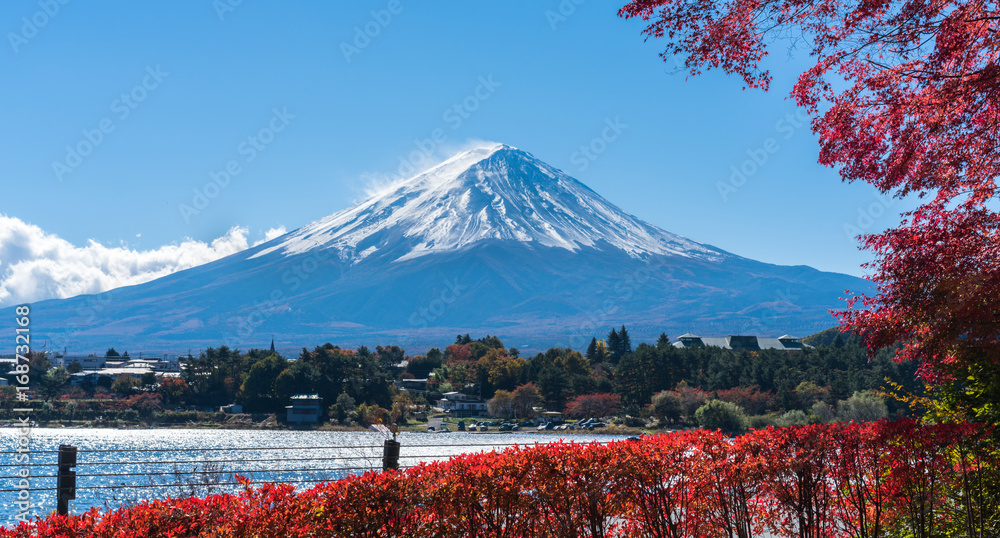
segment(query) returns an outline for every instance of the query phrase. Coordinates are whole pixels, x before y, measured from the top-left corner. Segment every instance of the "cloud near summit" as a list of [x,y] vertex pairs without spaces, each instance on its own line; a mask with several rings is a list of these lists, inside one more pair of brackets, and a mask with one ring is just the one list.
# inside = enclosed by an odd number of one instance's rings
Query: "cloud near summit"
[[119,287],[144,283],[178,271],[204,264],[235,253],[284,234],[284,226],[265,231],[263,240],[250,244],[248,228],[234,226],[224,235],[208,243],[191,239],[149,250],[136,250],[127,246],[107,247],[91,239],[86,246],[80,247],[17,218],[0,214],[0,306],[98,293]]

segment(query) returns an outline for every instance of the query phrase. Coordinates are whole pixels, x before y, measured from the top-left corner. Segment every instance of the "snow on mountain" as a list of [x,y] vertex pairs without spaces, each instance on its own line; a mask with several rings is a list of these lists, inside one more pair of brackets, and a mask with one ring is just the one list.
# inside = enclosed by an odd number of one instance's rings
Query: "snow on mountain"
[[359,261],[389,249],[394,261],[403,261],[435,253],[460,250],[484,241],[514,241],[575,251],[581,248],[616,248],[635,258],[663,254],[716,260],[728,256],[724,252],[654,227],[624,212],[576,180],[525,152],[501,143],[466,151],[355,206],[314,222],[281,238],[252,257],[260,257],[275,253],[291,256],[319,248],[332,248],[338,250],[342,260]]
[[524,349],[567,345],[579,348],[612,326],[627,325],[635,341],[654,340],[663,330],[673,335],[692,331],[703,335],[811,333],[836,324],[829,311],[843,306],[838,298],[846,288],[864,292],[869,283],[856,278],[800,266],[777,266],[748,259],[666,232],[627,214],[579,182],[527,153],[504,144],[468,150],[355,206],[241,252],[143,284],[115,289],[108,293],[32,304],[33,336],[58,348],[98,351],[112,347],[169,352],[200,346],[260,347],[271,340],[291,348],[329,342],[345,345],[401,344],[408,350],[419,351],[445,343],[457,333],[496,334]]

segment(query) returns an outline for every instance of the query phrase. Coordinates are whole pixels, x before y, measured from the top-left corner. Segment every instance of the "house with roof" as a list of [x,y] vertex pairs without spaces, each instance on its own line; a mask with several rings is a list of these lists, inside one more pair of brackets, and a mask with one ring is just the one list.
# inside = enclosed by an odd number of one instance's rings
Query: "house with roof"
[[401,391],[412,391],[418,393],[427,392],[429,379],[427,378],[417,379],[412,378],[408,379],[403,379],[393,382]]
[[82,383],[87,383],[96,386],[102,378],[112,381],[116,380],[122,377],[132,377],[138,380],[148,373],[157,373],[151,368],[140,365],[133,365],[123,364],[119,366],[107,367],[94,370],[86,370],[69,375],[71,385],[78,385]]
[[52,360],[52,367],[68,367],[74,363],[78,364],[83,370],[100,370],[106,368],[146,368],[158,372],[179,372],[181,368],[179,358],[175,355],[163,355],[162,357],[148,358],[143,359],[140,354],[139,358],[124,357],[88,356],[78,356],[56,355]]
[[456,417],[475,417],[485,415],[488,407],[486,402],[474,397],[455,391],[443,394],[444,397],[438,401],[438,407]]
[[712,346],[735,350],[745,349],[754,351],[769,350],[797,351],[806,348],[813,347],[803,343],[800,338],[786,334],[776,338],[741,335],[733,335],[722,337],[703,337],[688,333],[680,336],[672,345],[677,348],[687,348],[705,346]]
[[322,414],[322,398],[317,394],[295,394],[290,399],[291,404],[285,407],[287,414],[287,422],[299,424],[304,423],[314,423],[319,421]]

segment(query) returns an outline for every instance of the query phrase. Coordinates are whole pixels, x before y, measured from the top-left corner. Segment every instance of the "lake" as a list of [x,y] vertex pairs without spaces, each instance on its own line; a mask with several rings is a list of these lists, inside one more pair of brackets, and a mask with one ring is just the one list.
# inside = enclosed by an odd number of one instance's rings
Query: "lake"
[[[257,481],[282,481],[306,488],[317,482],[331,480],[370,469],[381,469],[383,436],[376,432],[354,432],[158,429],[145,430],[36,428],[31,430],[30,462],[14,461],[21,429],[1,428],[0,433],[0,468],[2,472],[2,490],[16,489],[20,473],[28,471],[31,488],[55,488],[57,448],[64,443],[78,447],[76,499],[70,502],[71,513],[83,513],[91,507],[109,509],[150,499],[237,491],[232,475],[240,474]],[[606,442],[627,436],[519,432],[515,433],[407,433],[400,434],[400,467],[407,467],[423,461],[442,460],[457,454],[498,449],[516,444],[527,445],[563,440],[583,443],[597,441]],[[0,524],[7,526],[16,523],[18,492],[0,491]],[[43,516],[55,511],[56,491],[32,491],[32,514]]]

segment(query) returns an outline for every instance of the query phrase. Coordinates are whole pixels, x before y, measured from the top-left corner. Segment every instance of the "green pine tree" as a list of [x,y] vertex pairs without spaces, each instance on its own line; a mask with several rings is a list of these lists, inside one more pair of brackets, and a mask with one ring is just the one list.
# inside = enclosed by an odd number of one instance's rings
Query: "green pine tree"
[[611,355],[611,360],[616,363],[621,359],[621,340],[618,333],[615,329],[612,329],[607,338],[606,343],[608,349]]
[[620,345],[620,354],[623,355],[630,353],[633,351],[629,336],[625,326],[623,324],[619,333]]
[[593,364],[599,362],[597,359],[597,341],[596,337],[593,337],[587,349],[586,354],[587,359]]

